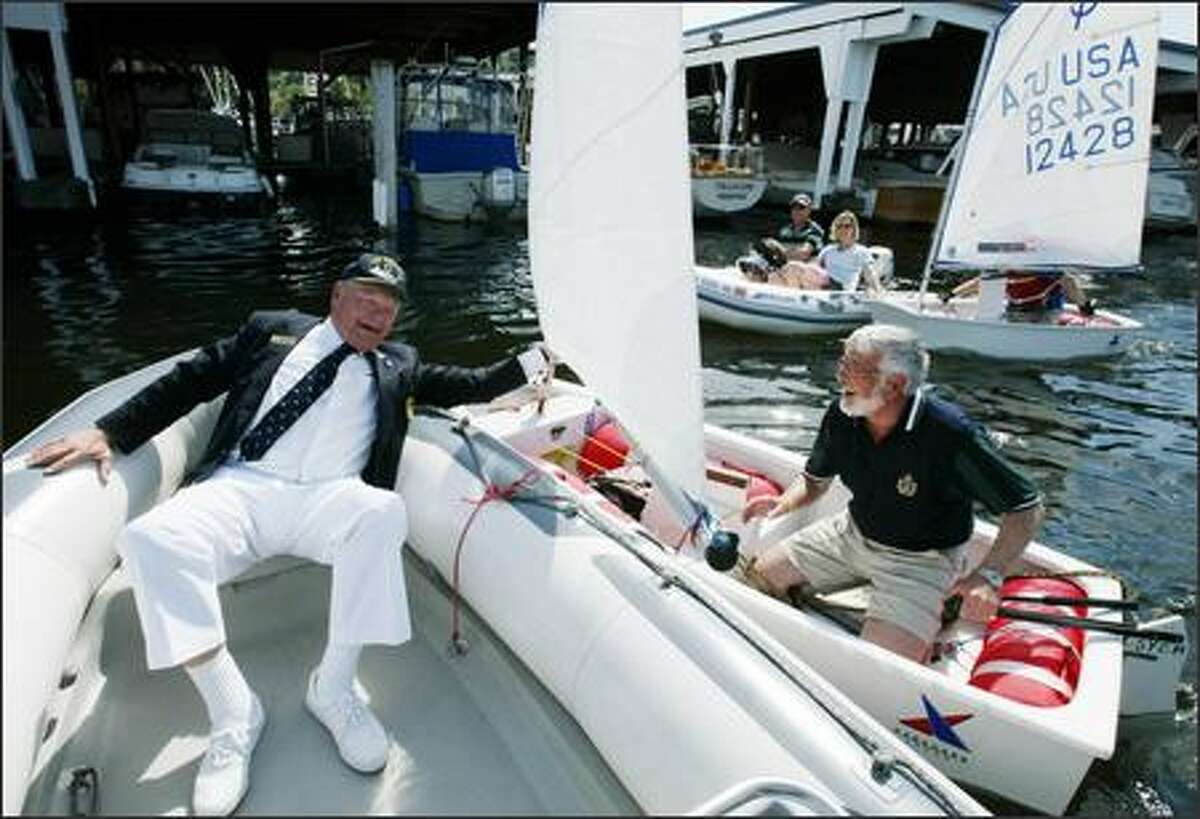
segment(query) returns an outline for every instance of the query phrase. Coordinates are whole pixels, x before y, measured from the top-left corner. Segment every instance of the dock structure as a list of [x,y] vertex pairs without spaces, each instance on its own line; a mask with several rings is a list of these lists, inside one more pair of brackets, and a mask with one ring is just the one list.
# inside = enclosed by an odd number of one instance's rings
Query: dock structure
[[18,174],[22,182],[31,183],[37,179],[33,150],[28,127],[15,88],[16,73],[9,36],[10,31],[36,32],[48,36],[53,62],[57,100],[63,118],[73,178],[78,183],[69,187],[67,191],[84,189],[91,207],[97,204],[96,193],[85,156],[82,132],[72,81],[72,74],[64,38],[68,27],[63,4],[59,3],[5,3],[2,8],[3,30],[4,116]]
[[[523,48],[535,38],[537,8],[534,4],[336,3],[98,3],[53,1],[3,4],[4,116],[18,184],[26,190],[85,187],[88,206],[96,205],[99,174],[114,180],[137,141],[141,117],[149,103],[140,102],[128,83],[136,65],[146,63],[187,68],[220,66],[236,80],[235,102],[246,141],[263,171],[298,170],[302,164],[319,173],[332,171],[326,99],[329,83],[339,75],[369,77],[375,112],[372,123],[374,217],[382,225],[393,226],[397,219],[395,66],[412,60],[427,61],[458,57],[489,58],[513,48]],[[268,75],[271,70],[315,73],[315,91],[320,103],[320,131],[304,153],[311,161],[290,163],[275,154]],[[27,205],[50,208],[82,203],[45,195]],[[82,123],[76,96],[85,87],[93,117]],[[59,97],[47,100],[40,94],[52,75]],[[62,152],[70,156],[70,173],[63,179],[59,165]],[[30,122],[30,108],[43,110],[42,122]],[[52,69],[44,57],[47,34],[53,55]],[[54,151],[65,140],[67,151]]]
[[[825,3],[804,3],[688,30],[683,34],[689,98],[709,92],[720,101],[719,138],[721,143],[762,142],[769,165],[779,143],[793,141],[817,150],[810,191],[817,206],[836,192],[851,191],[866,125],[887,129],[889,123],[927,136],[935,127],[962,126],[974,87],[982,80],[981,62],[990,37],[1005,15],[1006,2],[909,2]],[[1196,46],[1160,41],[1157,96],[1165,130],[1181,131],[1196,120]]]

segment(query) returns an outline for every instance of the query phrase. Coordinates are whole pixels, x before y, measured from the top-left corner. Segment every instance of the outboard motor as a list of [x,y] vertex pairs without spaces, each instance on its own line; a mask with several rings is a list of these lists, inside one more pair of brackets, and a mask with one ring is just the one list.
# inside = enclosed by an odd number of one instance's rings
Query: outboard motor
[[506,167],[495,167],[483,173],[481,190],[479,195],[480,203],[487,213],[489,218],[505,217],[517,203],[516,186],[516,177],[513,169]]
[[894,270],[894,259],[892,250],[888,247],[879,245],[872,245],[867,248],[872,257],[875,272],[881,284],[885,284],[892,278]]

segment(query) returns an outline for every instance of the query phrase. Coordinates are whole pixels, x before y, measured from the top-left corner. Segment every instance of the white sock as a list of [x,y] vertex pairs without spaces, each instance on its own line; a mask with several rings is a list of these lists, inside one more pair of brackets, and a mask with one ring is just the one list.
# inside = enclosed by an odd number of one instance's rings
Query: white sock
[[254,695],[229,651],[223,644],[214,657],[198,666],[184,666],[187,672],[203,698],[211,721],[213,732],[229,726],[248,723],[252,713]]
[[327,645],[325,652],[319,667],[317,678],[317,694],[321,699],[326,701],[341,692],[351,690],[362,646],[358,644],[347,644],[335,643],[331,641]]

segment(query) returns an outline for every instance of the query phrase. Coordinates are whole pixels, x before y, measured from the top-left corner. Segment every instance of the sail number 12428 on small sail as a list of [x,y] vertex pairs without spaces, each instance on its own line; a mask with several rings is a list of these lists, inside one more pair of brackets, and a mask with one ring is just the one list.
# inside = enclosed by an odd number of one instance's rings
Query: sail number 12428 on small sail
[[1136,122],[1133,112],[1135,97],[1135,76],[1143,61],[1132,38],[1127,35],[1121,43],[1116,40],[1096,42],[1088,46],[1063,51],[1056,60],[1049,59],[1028,71],[1016,87],[1006,80],[1001,90],[1002,119],[1011,115],[1024,118],[1024,163],[1026,175],[1046,171],[1058,165],[1094,158],[1131,147],[1135,141]]

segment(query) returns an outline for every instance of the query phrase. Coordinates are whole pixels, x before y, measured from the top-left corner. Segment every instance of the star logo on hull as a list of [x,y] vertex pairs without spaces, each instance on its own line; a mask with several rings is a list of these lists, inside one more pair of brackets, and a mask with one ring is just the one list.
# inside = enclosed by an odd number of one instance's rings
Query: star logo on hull
[[972,718],[973,714],[941,714],[923,694],[921,700],[926,717],[900,718],[901,723],[910,728],[921,733],[932,736],[948,744],[965,751],[970,750],[953,729],[954,726]]

